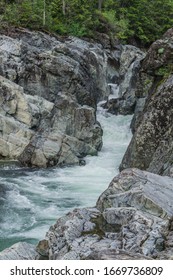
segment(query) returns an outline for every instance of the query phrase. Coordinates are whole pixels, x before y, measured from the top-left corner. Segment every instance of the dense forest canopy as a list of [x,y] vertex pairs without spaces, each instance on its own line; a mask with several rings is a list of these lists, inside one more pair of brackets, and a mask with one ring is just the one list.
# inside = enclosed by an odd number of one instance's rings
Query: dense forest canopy
[[105,33],[109,35],[120,39],[126,42],[133,40],[135,40],[143,44],[149,44],[159,37],[169,28],[173,26],[173,0],[92,0],[0,0],[0,24],[1,28],[8,27],[12,25],[26,27],[34,29],[43,29],[63,35],[88,36],[92,37],[97,32]]

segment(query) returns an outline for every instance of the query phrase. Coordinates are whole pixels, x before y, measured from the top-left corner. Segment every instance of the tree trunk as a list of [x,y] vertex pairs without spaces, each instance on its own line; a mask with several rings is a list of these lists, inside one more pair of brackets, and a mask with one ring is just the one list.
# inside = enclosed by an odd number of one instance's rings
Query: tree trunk
[[66,5],[65,0],[62,0],[62,10],[64,17],[66,14]]
[[43,26],[45,26],[46,22],[46,0],[42,0],[44,1],[43,16]]
[[101,12],[103,1],[105,0],[98,0],[98,8]]

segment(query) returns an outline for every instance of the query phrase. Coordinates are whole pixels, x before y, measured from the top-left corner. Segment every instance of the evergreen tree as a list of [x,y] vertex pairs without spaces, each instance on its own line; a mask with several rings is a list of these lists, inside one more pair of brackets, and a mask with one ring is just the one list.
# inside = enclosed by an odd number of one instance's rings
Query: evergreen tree
[[94,36],[95,32],[104,32],[111,36],[114,36],[129,43],[132,39],[144,44],[149,44],[158,38],[169,28],[173,26],[173,0],[91,0],[0,0],[0,27],[4,24],[17,26],[28,27],[34,29],[38,29],[43,28],[60,34],[82,36]]

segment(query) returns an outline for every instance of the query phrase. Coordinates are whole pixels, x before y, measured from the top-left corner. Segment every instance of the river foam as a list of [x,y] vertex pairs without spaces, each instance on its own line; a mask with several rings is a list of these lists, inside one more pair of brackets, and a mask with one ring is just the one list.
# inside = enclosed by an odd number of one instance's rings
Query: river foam
[[108,186],[113,177],[118,174],[118,167],[129,142],[131,138],[130,126],[131,116],[115,116],[108,113],[98,105],[97,119],[100,122],[104,132],[103,137],[103,147],[97,156],[86,156],[86,166],[80,166],[61,168],[42,169],[40,170],[21,169],[13,165],[10,167],[1,167],[0,174],[0,191],[3,189],[0,199],[0,251],[18,241],[28,241],[34,243],[43,238],[50,225],[54,223],[56,219],[71,210],[80,207],[94,206],[99,196]]

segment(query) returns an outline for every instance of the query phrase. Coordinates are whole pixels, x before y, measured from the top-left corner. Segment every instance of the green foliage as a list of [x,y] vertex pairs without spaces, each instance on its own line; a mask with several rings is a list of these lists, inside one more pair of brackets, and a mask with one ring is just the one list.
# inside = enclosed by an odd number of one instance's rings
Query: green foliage
[[62,0],[52,0],[49,6],[51,12],[52,18],[52,23],[53,31],[57,32],[61,34],[67,34],[76,36],[80,37],[90,35],[92,32],[94,28],[93,28],[97,21],[97,17],[95,17],[96,11],[94,1],[90,0],[86,1],[87,0],[73,0],[65,1],[65,15],[63,12]]
[[117,26],[118,30],[117,34],[118,38],[126,42],[128,41],[128,38],[132,37],[134,35],[134,31],[131,29],[130,28],[130,23],[128,19],[126,18],[122,18],[118,21]]
[[173,73],[173,65],[171,64],[167,64],[169,65],[162,66],[155,71],[155,75],[158,76],[159,76],[165,79],[166,77],[167,79],[170,75],[171,74]]
[[72,36],[82,37],[86,35],[87,35],[87,31],[86,27],[77,22],[73,23],[72,23],[68,30],[69,32],[69,34],[74,35]]
[[120,13],[119,14],[119,18],[121,19],[123,14],[125,19],[128,19],[129,23],[129,30],[130,38],[131,34],[139,40],[144,44],[152,42],[161,36],[168,28],[172,27],[173,21],[173,0],[163,0],[165,1],[159,0],[134,0],[132,1],[117,1],[121,4],[124,3],[123,7],[119,6]]
[[117,1],[111,0],[105,0],[104,8],[106,11],[112,9],[116,10],[116,16],[119,28],[118,37],[121,39],[129,40],[134,38],[135,39],[143,44],[149,44],[161,36],[168,28],[172,27],[173,23],[173,0],[115,0]]
[[95,32],[103,32],[127,42],[131,40],[135,40],[143,44],[149,44],[158,38],[169,28],[173,26],[173,0],[106,0],[102,1],[101,9],[98,11],[99,0],[0,0],[0,26],[4,23],[11,25],[20,26],[38,29],[43,28],[57,33],[66,35],[68,34],[82,37],[83,36],[94,36]]
[[110,10],[102,12],[102,14],[109,23],[113,25],[112,26],[116,25],[117,23],[116,15],[115,10]]
[[[2,14],[2,19],[10,25],[26,27],[33,28],[39,28],[43,26],[43,22],[44,4],[44,0],[16,0],[12,1],[5,1],[4,8],[4,10]],[[50,9],[48,8],[46,13],[46,17],[47,27],[51,26],[51,20]]]

